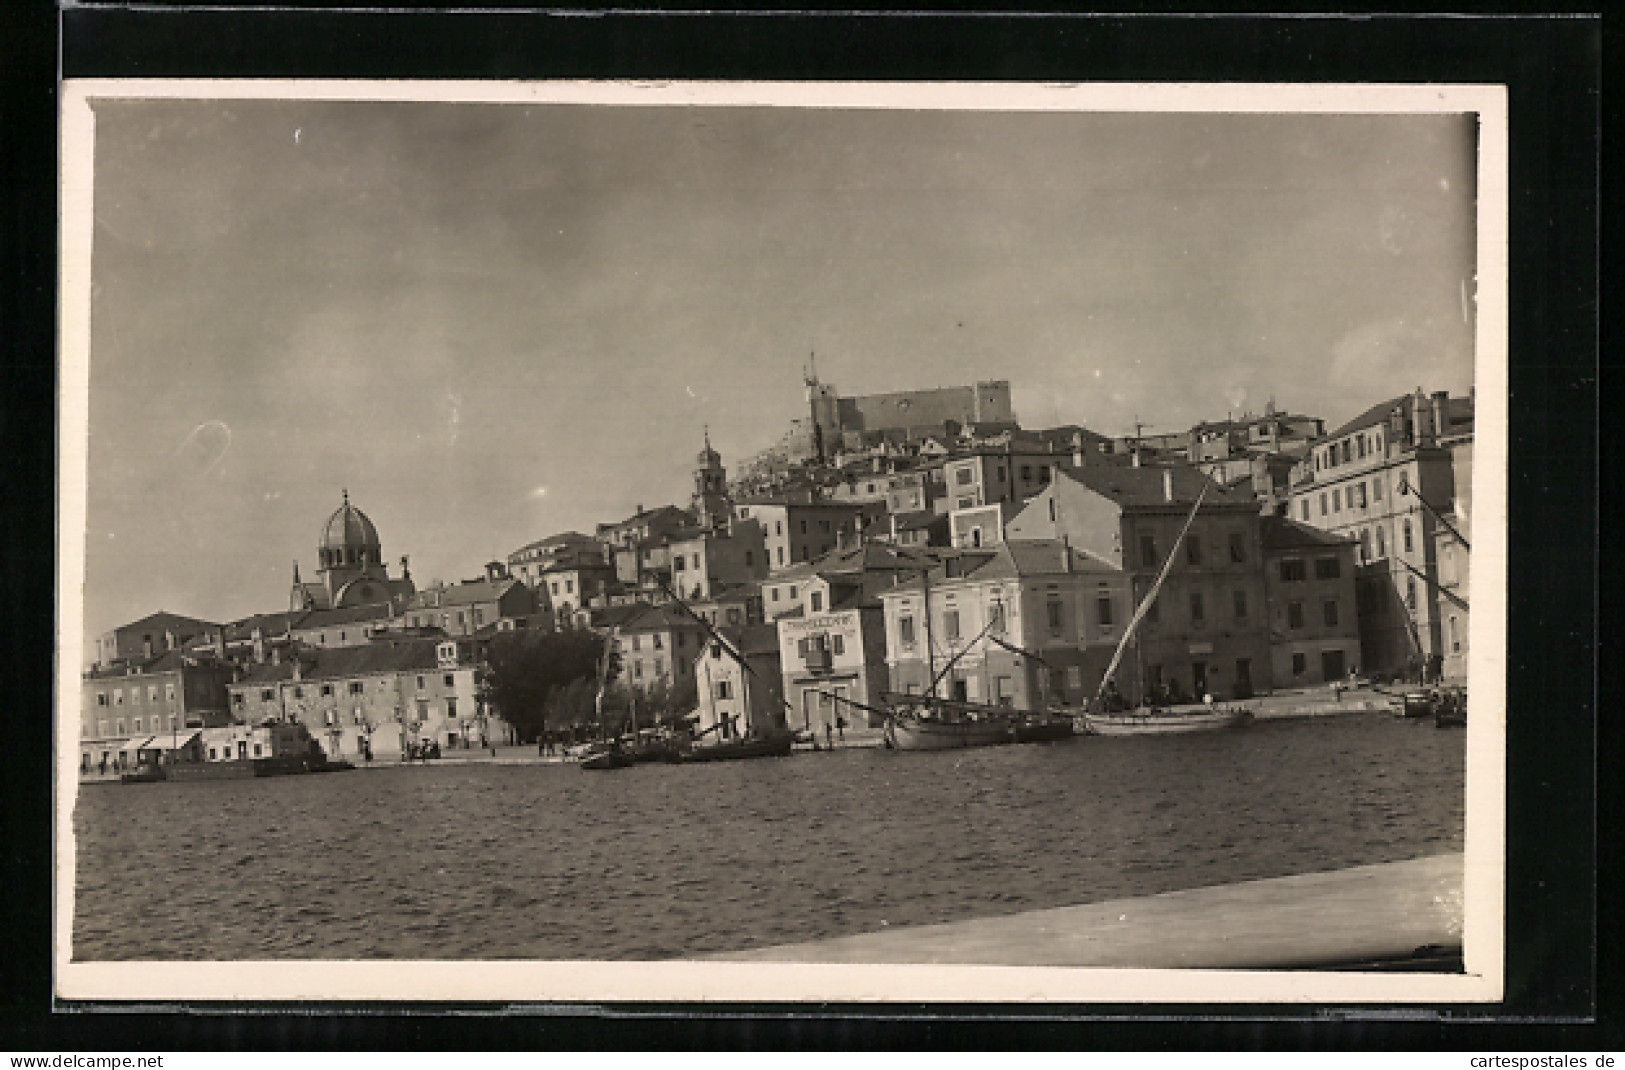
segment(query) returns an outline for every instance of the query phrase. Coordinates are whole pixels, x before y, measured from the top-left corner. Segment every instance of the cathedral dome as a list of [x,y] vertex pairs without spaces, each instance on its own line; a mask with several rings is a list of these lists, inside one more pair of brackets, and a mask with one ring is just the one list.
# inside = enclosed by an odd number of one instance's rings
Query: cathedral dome
[[343,505],[331,515],[324,528],[319,549],[325,551],[360,550],[364,549],[378,551],[381,545],[376,529],[368,517],[350,504],[346,493]]

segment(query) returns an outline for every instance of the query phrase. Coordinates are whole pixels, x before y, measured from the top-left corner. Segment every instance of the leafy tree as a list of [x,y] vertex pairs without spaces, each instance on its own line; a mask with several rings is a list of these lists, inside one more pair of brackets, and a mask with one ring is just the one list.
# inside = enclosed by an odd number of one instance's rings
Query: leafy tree
[[[586,629],[552,632],[521,630],[495,636],[490,646],[480,684],[479,697],[489,708],[513,725],[523,742],[533,742],[548,722],[549,700],[555,692],[585,681],[589,701],[597,686],[597,673],[605,648],[605,638]],[[615,669],[612,658],[611,680]]]

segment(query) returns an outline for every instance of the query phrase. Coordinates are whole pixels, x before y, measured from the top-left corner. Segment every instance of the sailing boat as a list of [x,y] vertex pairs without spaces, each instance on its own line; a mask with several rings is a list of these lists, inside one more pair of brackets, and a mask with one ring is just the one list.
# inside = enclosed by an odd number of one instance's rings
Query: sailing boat
[[[632,765],[635,760],[632,753],[621,746],[619,739],[605,739],[591,749],[578,763],[583,770],[599,770],[623,768]],[[608,681],[610,661],[618,632],[612,631],[606,641],[598,669],[598,685],[594,700],[595,710],[601,736],[605,734],[603,705]]]
[[1104,697],[1112,682],[1125,650],[1157,596],[1197,515],[1210,485],[1210,480],[1205,482],[1188,516],[1151,587],[1136,609],[1103,676],[1095,698],[1083,715],[1085,729],[1093,735],[1155,735],[1213,731],[1237,726],[1251,720],[1252,714],[1248,707],[1237,705],[1216,706],[1210,702],[1164,708],[1153,705],[1142,709],[1107,712],[1103,704]]
[[[976,639],[951,658],[940,673],[936,671],[931,627],[929,569],[922,572],[924,591],[924,633],[931,684],[927,694],[889,694],[883,736],[886,747],[899,750],[944,750],[1004,744],[1014,742],[1015,716],[1007,708],[945,698],[936,693],[941,681],[959,660],[975,645]],[[977,639],[988,632],[994,622],[991,618]]]

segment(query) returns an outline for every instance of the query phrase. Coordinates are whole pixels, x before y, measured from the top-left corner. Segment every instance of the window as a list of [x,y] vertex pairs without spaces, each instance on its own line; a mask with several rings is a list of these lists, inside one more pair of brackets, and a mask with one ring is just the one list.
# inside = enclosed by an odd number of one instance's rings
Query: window
[[837,633],[830,636],[830,648],[833,654],[841,656],[844,652],[844,638],[842,634]]
[[1192,591],[1189,596],[1191,617],[1194,626],[1201,626],[1204,622],[1204,605],[1202,593]]
[[[1029,482],[1033,479],[1031,465],[1022,465],[1020,471],[1021,475],[1020,477],[1023,482]],[[1002,479],[1002,467],[1000,470],[1001,474],[1000,478]]]
[[96,696],[98,706],[105,707],[108,705],[108,695],[104,692],[98,692]]
[[114,691],[114,706],[122,706],[124,703],[124,694],[121,688]]
[[1366,455],[1366,437],[1362,434],[1356,438],[1356,453],[1359,458],[1364,458]]
[[633,661],[633,676],[637,679],[641,679],[643,675],[643,663],[641,660]]
[[1155,568],[1158,563],[1158,558],[1154,536],[1150,534],[1141,534],[1140,543],[1142,566],[1146,568]]
[[722,700],[728,700],[731,696],[730,686],[731,681],[725,679],[714,681],[714,694],[717,699]]
[[1320,516],[1324,517],[1328,515],[1328,495],[1323,491],[1319,497]]
[[1229,538],[1229,550],[1231,563],[1245,563],[1246,557],[1245,539],[1242,533],[1230,533]]
[[426,678],[422,675],[418,675],[416,678],[416,688],[420,691],[424,690],[426,686]]
[[944,633],[947,639],[954,640],[960,638],[959,621],[959,615],[957,610],[945,611],[943,616],[944,628]]
[[988,630],[991,634],[1002,635],[1005,631],[1005,605],[1001,602],[995,601],[990,604],[989,611],[989,623]]
[[1412,526],[1410,520],[1406,519],[1403,523],[1403,536],[1404,552],[1408,554],[1413,552],[1413,543]]
[[1386,558],[1387,554],[1385,528],[1379,526],[1376,530],[1376,555],[1378,559]]
[[1302,653],[1294,653],[1292,656],[1292,673],[1295,677],[1305,675],[1307,662],[1306,655]]
[[1301,516],[1304,521],[1310,520],[1310,504],[1307,498],[1300,501],[1301,509]]
[[751,568],[753,565],[753,552],[747,549],[744,554],[744,563],[747,568]]
[[1038,470],[1038,477],[1041,484],[1050,482],[1050,468],[1047,466],[1040,466]]
[[1373,479],[1371,484],[1372,490],[1372,496],[1373,500],[1380,501],[1383,497],[1382,482],[1380,478]]
[[320,690],[320,692],[323,697],[330,697],[333,693],[333,689],[331,684],[322,684]]
[[363,692],[363,681],[350,681],[348,690],[350,695],[361,695]]
[[1341,454],[1343,463],[1349,463],[1352,459],[1352,449],[1350,440],[1345,439],[1341,444]]
[[1333,599],[1328,599],[1323,602],[1323,616],[1325,627],[1336,627],[1338,624],[1338,602]]
[[1059,632],[1063,627],[1063,604],[1059,601],[1051,600],[1046,603],[1047,625],[1052,632]]
[[1333,512],[1340,512],[1342,508],[1341,501],[1341,488],[1332,490],[1332,496],[1331,503]]
[[651,636],[652,649],[657,650],[663,649],[663,636],[657,633]]
[[1187,538],[1186,546],[1187,554],[1187,561],[1190,565],[1199,566],[1202,561],[1201,545],[1197,536],[1192,535]]
[[1414,613],[1416,609],[1417,605],[1416,585],[1414,577],[1407,577],[1407,587],[1406,598],[1407,608]]
[[1307,573],[1305,563],[1302,559],[1283,559],[1280,563],[1280,574],[1282,582],[1299,582],[1305,580]]
[[274,697],[274,689],[261,689],[259,697],[261,701],[271,701]]
[[633,652],[638,652],[641,648],[641,637],[637,635],[633,635],[631,638],[631,648]]
[[968,468],[962,467],[956,470],[956,483],[963,485],[971,484],[973,477],[972,471]]
[[1452,615],[1449,619],[1449,634],[1452,653],[1460,653],[1461,647],[1458,626],[1458,616]]
[[296,686],[293,690],[293,696],[296,700],[300,700],[304,698],[304,692],[302,686]]
[[1287,623],[1289,628],[1300,629],[1304,626],[1303,604],[1298,601],[1288,602],[1287,609]]
[[680,572],[685,571],[686,565],[686,559],[681,555],[676,555],[673,563],[674,571]]
[[1057,520],[1056,511],[1056,505],[1055,500],[1053,497],[1048,500],[1048,507],[1049,519],[1052,523]]
[[1356,484],[1354,488],[1355,504],[1358,507],[1364,509],[1367,505],[1367,489],[1364,481]]
[[444,675],[443,682],[445,687],[451,687],[455,686],[455,679],[454,674],[448,673]]
[[804,519],[800,521],[800,533],[804,535],[808,534],[808,528],[807,521]]
[[789,597],[792,601],[797,599],[798,595],[798,587],[793,585],[789,589]]
[[783,535],[783,520],[775,520],[775,535]]
[[117,735],[122,736],[126,735],[126,721],[122,718],[116,719],[116,725]]
[[1114,623],[1113,614],[1113,604],[1111,598],[1102,596],[1097,599],[1097,615],[1100,627],[1104,629],[1111,629]]
[[783,566],[785,562],[785,549],[782,545],[777,548],[777,561],[778,565]]
[[810,607],[812,612],[816,613],[822,611],[822,593],[818,591],[814,591],[810,593]]
[[914,622],[912,616],[901,616],[898,623],[899,642],[906,647],[910,647],[915,643],[914,630]]
[[1317,580],[1340,579],[1340,560],[1334,556],[1316,558],[1315,564],[1315,576]]
[[[143,728],[143,720],[139,717],[133,718],[133,731],[138,734],[142,732]],[[155,728],[156,726],[156,718],[155,720]]]
[[1237,590],[1233,592],[1233,600],[1234,616],[1236,620],[1240,621],[1246,619],[1248,615],[1248,607],[1246,590]]
[[1370,533],[1369,529],[1362,529],[1359,534],[1360,549],[1359,551],[1361,564],[1371,560],[1371,550]]
[[780,597],[780,590],[777,586],[770,588],[770,601],[774,602],[778,602]]

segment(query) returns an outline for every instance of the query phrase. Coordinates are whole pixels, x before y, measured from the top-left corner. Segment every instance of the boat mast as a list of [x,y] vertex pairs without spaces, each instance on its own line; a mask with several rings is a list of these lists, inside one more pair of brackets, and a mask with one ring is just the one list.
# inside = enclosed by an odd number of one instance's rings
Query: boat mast
[[921,572],[924,586],[923,601],[924,636],[927,649],[928,675],[931,696],[936,698],[937,684],[936,673],[934,663],[934,647],[931,631],[931,616],[929,600],[930,595],[929,584],[929,565]]

